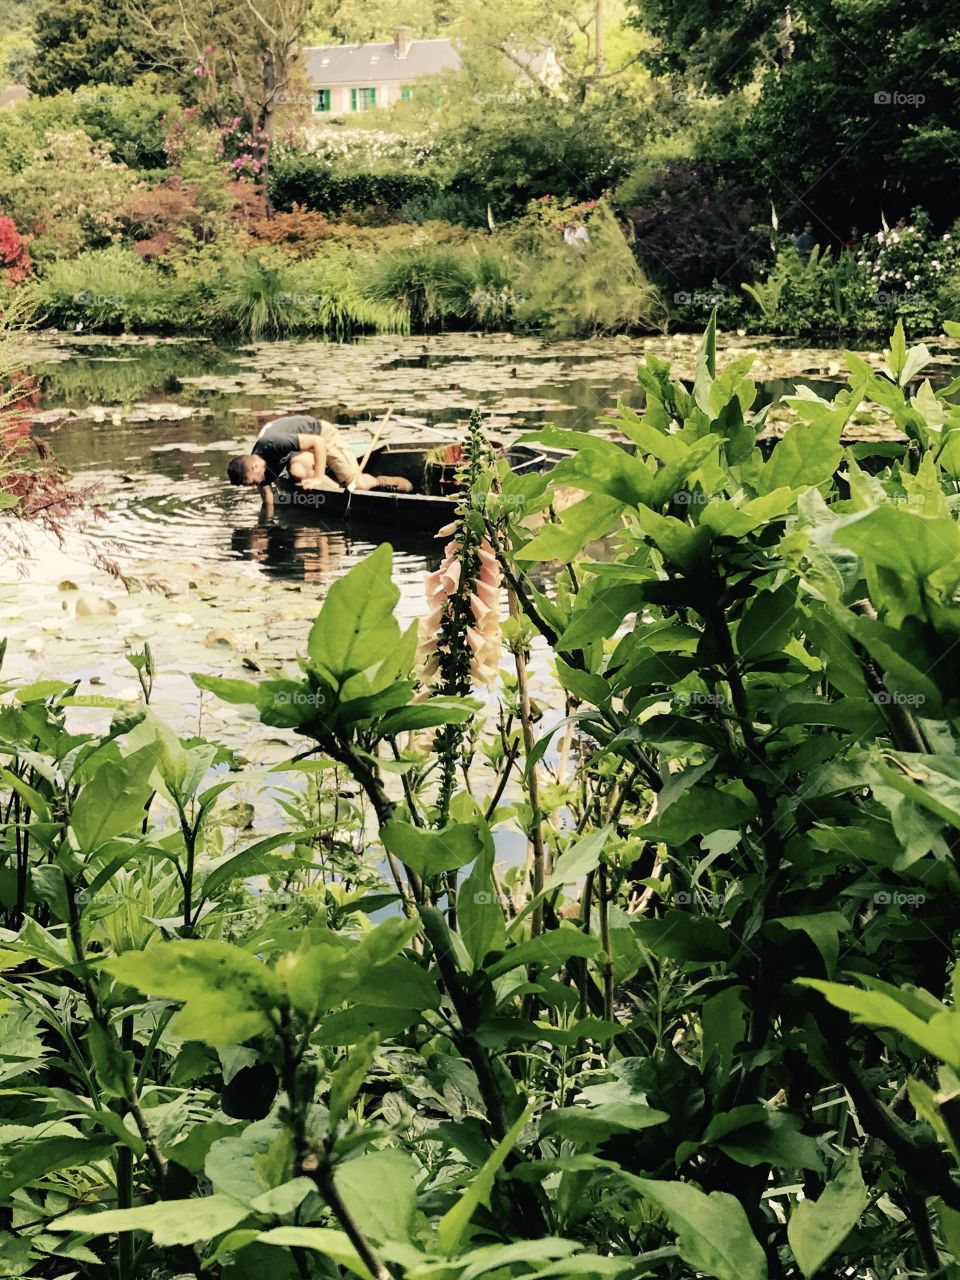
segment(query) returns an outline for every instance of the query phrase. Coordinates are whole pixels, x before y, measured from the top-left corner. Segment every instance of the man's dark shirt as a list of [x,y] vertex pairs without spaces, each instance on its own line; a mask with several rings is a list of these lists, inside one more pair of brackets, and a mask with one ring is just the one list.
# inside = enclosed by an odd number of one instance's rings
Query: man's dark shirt
[[284,472],[290,458],[299,448],[299,436],[317,433],[321,425],[315,418],[305,415],[290,415],[276,419],[266,427],[252,448],[253,455],[261,457],[266,465],[266,482],[273,482]]

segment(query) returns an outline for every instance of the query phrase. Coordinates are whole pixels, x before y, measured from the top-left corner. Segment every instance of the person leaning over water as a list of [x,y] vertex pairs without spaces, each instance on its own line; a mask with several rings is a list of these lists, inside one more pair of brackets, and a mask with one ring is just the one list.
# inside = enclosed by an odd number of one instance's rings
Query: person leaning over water
[[228,464],[227,475],[233,485],[258,486],[266,513],[272,514],[273,504],[272,484],[281,479],[290,479],[298,488],[333,490],[348,487],[364,490],[381,489],[408,492],[413,486],[401,477],[373,476],[361,473],[358,463],[344,445],[340,433],[332,423],[305,415],[289,415],[277,419],[262,428],[250,454],[233,457]]

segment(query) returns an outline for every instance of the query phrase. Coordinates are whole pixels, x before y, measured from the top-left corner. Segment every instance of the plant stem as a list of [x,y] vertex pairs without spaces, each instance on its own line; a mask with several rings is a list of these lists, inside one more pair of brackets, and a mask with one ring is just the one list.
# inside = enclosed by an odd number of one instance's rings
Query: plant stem
[[[531,886],[534,897],[541,894],[548,869],[548,857],[544,846],[539,791],[539,780],[536,767],[524,770],[525,786],[532,813],[530,835],[532,851],[532,867]],[[522,645],[518,643],[514,652],[518,686],[519,712],[525,754],[528,762],[535,746],[535,737],[533,731],[526,654]],[[538,902],[532,914],[531,933],[535,937],[543,932],[544,918],[542,902]],[[510,617],[518,622],[521,616],[517,594],[510,588],[508,595]]]

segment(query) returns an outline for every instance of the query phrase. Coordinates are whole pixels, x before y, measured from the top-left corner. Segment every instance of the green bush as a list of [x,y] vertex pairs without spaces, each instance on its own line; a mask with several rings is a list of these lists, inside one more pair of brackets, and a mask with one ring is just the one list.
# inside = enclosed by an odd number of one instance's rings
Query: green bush
[[291,261],[282,251],[273,250],[241,256],[217,281],[214,298],[205,312],[214,328],[228,332],[236,332],[253,340],[299,333],[318,333],[340,338],[362,331],[408,331],[410,314],[401,302],[364,295],[358,286],[353,257],[348,251],[328,250],[318,256]]
[[469,321],[471,317],[471,296],[477,281],[475,261],[469,250],[462,247],[439,245],[423,245],[403,249],[387,250],[368,263],[363,274],[363,289],[365,296],[380,304],[401,307],[409,314],[413,329],[439,328],[452,321]]
[[179,322],[183,313],[178,293],[156,265],[145,262],[130,249],[113,244],[107,248],[89,251],[72,258],[51,262],[34,288],[39,312],[48,323],[61,327],[80,325],[86,328],[112,332],[128,329],[168,327]]
[[272,164],[270,175],[270,193],[276,208],[289,211],[295,205],[337,216],[350,208],[360,210],[375,206],[396,214],[413,199],[428,200],[439,196],[441,189],[438,179],[428,174],[399,170],[349,172],[306,154],[283,155]]
[[666,309],[656,288],[646,279],[608,205],[601,203],[585,222],[589,240],[583,245],[567,245],[559,234],[542,234],[536,250],[526,252],[517,284],[522,296],[515,309],[516,321],[525,326],[542,329],[554,338],[567,338],[658,327],[666,323]]

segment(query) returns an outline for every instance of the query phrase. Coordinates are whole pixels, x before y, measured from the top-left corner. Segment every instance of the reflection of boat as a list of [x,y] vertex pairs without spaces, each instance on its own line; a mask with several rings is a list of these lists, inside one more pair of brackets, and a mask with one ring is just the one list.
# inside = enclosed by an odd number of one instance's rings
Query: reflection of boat
[[[362,490],[351,493],[346,490],[303,490],[288,481],[278,481],[275,486],[277,507],[330,522],[352,522],[394,526],[400,531],[435,531],[453,518],[458,498],[456,474],[462,460],[462,446],[454,441],[436,445],[417,442],[387,443],[371,453],[366,469],[368,475],[399,476],[412,482],[413,493],[401,493],[388,490]],[[539,473],[551,469],[563,455],[562,451],[517,444],[501,449],[515,473]]]

